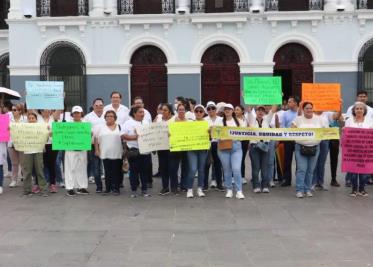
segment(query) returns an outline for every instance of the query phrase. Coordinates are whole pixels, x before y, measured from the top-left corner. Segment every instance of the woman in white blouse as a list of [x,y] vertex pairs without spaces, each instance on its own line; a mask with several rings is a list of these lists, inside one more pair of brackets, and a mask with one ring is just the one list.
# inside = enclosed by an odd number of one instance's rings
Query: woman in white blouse
[[[368,111],[365,103],[361,102],[356,102],[352,109],[352,117],[348,118],[345,123],[345,127],[356,128],[373,128],[373,123],[372,119],[368,116],[366,116]],[[348,173],[347,175],[350,179],[352,186],[352,191],[350,196],[355,197],[358,195],[364,196],[368,196],[365,190],[365,185],[370,175],[355,173]]]
[[111,192],[115,195],[120,195],[120,185],[121,177],[123,176],[122,171],[122,156],[123,152],[121,136],[121,130],[120,126],[116,123],[117,117],[116,112],[110,110],[105,113],[104,118],[106,122],[105,124],[101,124],[96,126],[95,131],[95,153],[103,162],[104,167],[105,171],[105,193],[109,193]]

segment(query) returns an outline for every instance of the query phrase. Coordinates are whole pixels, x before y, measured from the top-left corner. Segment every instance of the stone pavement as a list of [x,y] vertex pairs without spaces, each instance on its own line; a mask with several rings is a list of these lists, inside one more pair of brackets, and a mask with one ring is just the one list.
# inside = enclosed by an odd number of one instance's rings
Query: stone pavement
[[[121,266],[136,267],[148,266],[171,267],[199,267],[302,266],[371,266],[373,262],[373,197],[349,198],[347,188],[333,188],[327,192],[316,192],[315,197],[308,199],[295,199],[294,188],[274,188],[269,195],[255,195],[249,191],[249,185],[245,185],[246,200],[225,199],[223,193],[209,191],[205,199],[186,199],[185,195],[161,197],[157,195],[160,187],[160,179],[156,179],[152,198],[129,199],[128,180],[124,192],[120,197],[94,195],[65,198],[63,190],[47,198],[35,196],[27,197],[20,197],[22,191],[20,187],[13,189],[5,188],[4,194],[0,196],[0,267],[72,266],[97,267],[117,267]],[[368,187],[367,191],[373,196],[373,190]],[[92,185],[90,189],[94,193]]]

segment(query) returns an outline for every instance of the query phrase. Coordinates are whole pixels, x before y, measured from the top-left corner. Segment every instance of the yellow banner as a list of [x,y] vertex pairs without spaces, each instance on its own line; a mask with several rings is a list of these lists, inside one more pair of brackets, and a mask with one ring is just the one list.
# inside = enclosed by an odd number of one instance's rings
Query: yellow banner
[[47,124],[43,123],[10,123],[10,133],[12,141],[16,150],[28,153],[36,153],[43,152],[46,143],[48,142],[49,132],[47,128]]
[[209,133],[208,132],[209,127],[207,121],[197,121],[193,122],[175,122],[169,124],[170,138],[170,151],[174,152],[179,151],[204,150],[208,150],[210,147]]
[[340,139],[340,134],[338,128],[252,128],[230,127],[224,127],[218,126],[212,128],[212,138],[215,139],[242,140],[264,140],[268,141],[272,140],[281,141],[300,141],[325,140]]

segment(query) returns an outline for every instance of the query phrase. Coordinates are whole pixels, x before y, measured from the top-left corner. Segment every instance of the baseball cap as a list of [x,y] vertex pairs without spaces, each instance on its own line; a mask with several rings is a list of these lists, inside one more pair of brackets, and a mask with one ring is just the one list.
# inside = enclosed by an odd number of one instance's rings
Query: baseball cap
[[83,111],[82,107],[78,106],[74,106],[72,109],[72,113],[71,111],[72,114],[76,112],[82,113]]
[[224,106],[224,108],[228,108],[234,110],[234,108],[232,104],[228,103],[227,102]]
[[209,101],[206,106],[206,108],[212,106],[216,107],[216,106],[215,102],[211,101]]

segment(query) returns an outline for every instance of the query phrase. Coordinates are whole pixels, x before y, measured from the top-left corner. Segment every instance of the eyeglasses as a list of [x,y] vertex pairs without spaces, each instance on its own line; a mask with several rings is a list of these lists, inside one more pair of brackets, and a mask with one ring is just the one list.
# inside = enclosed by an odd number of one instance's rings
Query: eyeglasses
[[212,111],[216,110],[216,107],[209,107],[208,106],[207,111]]
[[196,112],[194,113],[204,113],[204,111],[200,109],[198,109],[194,111]]
[[16,109],[12,109],[12,111],[19,111]]

